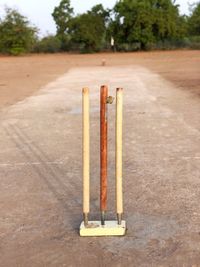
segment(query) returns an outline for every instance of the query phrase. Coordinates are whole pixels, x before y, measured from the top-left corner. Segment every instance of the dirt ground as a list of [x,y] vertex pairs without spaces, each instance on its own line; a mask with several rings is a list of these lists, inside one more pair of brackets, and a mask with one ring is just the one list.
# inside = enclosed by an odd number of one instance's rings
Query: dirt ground
[[23,99],[37,92],[40,88],[61,75],[65,73],[72,67],[97,66],[101,65],[104,58],[107,66],[115,66],[138,65],[146,67],[155,72],[161,75],[173,83],[180,88],[190,90],[196,94],[200,94],[200,51],[172,51],[170,52],[160,52],[113,54],[76,55],[63,54],[49,55],[36,55],[20,57],[0,57],[0,108],[7,106]]
[[[0,90],[1,94],[0,129],[0,267],[26,266],[123,266],[174,266],[195,267],[200,266],[200,213],[199,209],[200,183],[200,97],[200,51],[178,51],[130,54],[64,55],[46,55],[16,58],[0,57]],[[91,181],[92,185],[91,196],[91,219],[99,219],[99,88],[100,84],[108,84],[111,95],[115,95],[115,87],[124,87],[124,146],[123,150],[124,182],[124,201],[125,211],[124,218],[127,222],[128,228],[126,237],[80,238],[78,232],[82,218],[81,135],[81,87],[90,86],[91,112]],[[115,203],[114,171],[115,145],[114,137],[115,117],[115,104],[109,106],[109,193],[107,218],[115,219]],[[106,59],[106,66],[101,66],[102,59]]]

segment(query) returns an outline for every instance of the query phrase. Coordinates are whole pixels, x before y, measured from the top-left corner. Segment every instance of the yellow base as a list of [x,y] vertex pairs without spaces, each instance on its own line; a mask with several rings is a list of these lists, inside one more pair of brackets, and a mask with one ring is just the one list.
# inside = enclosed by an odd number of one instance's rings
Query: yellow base
[[105,225],[103,226],[102,226],[100,221],[89,221],[88,225],[86,228],[83,221],[81,224],[80,229],[80,236],[120,236],[124,236],[126,232],[126,222],[123,220],[121,225],[118,225],[117,221],[105,221]]

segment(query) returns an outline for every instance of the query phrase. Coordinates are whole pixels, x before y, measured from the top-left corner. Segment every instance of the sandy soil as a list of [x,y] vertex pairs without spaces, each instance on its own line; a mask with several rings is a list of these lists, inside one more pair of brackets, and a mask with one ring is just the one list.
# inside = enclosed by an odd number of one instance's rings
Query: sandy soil
[[[15,83],[9,78],[4,78],[3,83],[10,85],[10,90],[23,87],[26,93],[24,70],[33,70],[28,75],[39,78],[29,83],[32,90],[27,93],[34,95],[14,104],[18,98],[12,98],[12,105],[2,109],[0,113],[0,229],[0,265],[4,267],[17,266],[118,266],[123,267],[142,266],[182,266],[189,267],[200,266],[200,219],[199,202],[200,188],[199,184],[200,170],[200,101],[197,95],[199,87],[199,52],[168,52],[163,54],[155,53],[145,54],[105,55],[107,67],[100,66],[102,55],[90,55],[86,63],[86,56],[65,56],[73,58],[73,62],[67,64],[60,55],[60,70],[54,74],[53,70],[55,63],[49,66],[48,74],[36,68],[18,66],[18,73]],[[78,234],[79,225],[82,219],[81,152],[81,88],[86,85],[91,88],[91,153],[92,157],[91,166],[91,218],[97,219],[99,215],[99,86],[104,83],[109,85],[111,95],[115,95],[115,87],[125,87],[124,108],[124,191],[125,218],[128,225],[127,236],[120,238],[113,237],[101,238],[80,238]],[[109,110],[109,193],[107,218],[115,218],[114,201],[114,127],[115,105],[110,105]],[[28,61],[28,58],[2,58],[6,61]],[[69,64],[79,65],[54,80],[56,76],[69,69]],[[48,80],[53,80],[39,91],[35,89],[42,85]],[[189,62],[186,68],[193,70],[189,73],[184,72],[184,63]],[[35,56],[31,66],[39,66]],[[8,63],[1,65],[2,69],[13,65]],[[53,62],[48,56],[44,56],[46,62]],[[190,78],[191,73],[195,73],[194,82]],[[80,58],[85,59],[80,64]],[[20,84],[18,76],[22,77]],[[168,62],[165,67],[163,62]],[[24,98],[19,94],[20,99]],[[173,72],[173,67],[177,74]]]
[[82,66],[100,66],[104,58],[108,66],[122,66],[135,64],[146,67],[160,74],[167,79],[171,81],[178,87],[190,90],[196,94],[200,94],[200,51],[173,51],[171,52],[132,53],[122,54],[105,54],[83,55],[71,55],[67,54],[55,55],[36,55],[20,57],[0,57],[0,108],[7,106],[23,99],[35,93],[43,86],[57,77],[67,72],[71,67]]

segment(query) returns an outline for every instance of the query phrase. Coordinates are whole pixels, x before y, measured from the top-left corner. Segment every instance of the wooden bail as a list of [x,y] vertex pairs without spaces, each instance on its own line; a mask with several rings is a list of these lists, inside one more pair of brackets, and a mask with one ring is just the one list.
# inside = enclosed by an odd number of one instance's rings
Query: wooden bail
[[107,106],[108,90],[107,86],[103,86],[101,87],[100,98],[100,200],[101,220],[103,226],[105,223],[105,214],[107,207]]

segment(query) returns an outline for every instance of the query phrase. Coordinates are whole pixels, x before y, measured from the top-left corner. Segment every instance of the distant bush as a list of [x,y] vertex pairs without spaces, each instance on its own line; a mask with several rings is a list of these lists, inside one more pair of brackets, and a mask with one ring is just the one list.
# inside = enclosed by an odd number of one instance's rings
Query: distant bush
[[183,39],[178,39],[166,40],[168,39],[161,41],[159,41],[151,46],[150,49],[151,50],[171,50],[185,48],[189,48],[190,46],[190,42],[188,38],[181,38]]
[[18,56],[18,55],[26,53],[26,50],[24,48],[20,47],[14,47],[10,49],[9,52],[11,55]]
[[200,36],[192,36],[189,38],[190,42],[190,47],[191,49],[195,49],[199,50],[200,48]]
[[[200,49],[200,36],[189,36],[191,37],[186,37],[177,39],[173,39],[169,40],[168,39],[160,41],[158,41],[154,43],[150,43],[146,44],[145,48],[142,49],[147,51],[156,50],[166,50],[185,49]],[[126,43],[120,44],[116,44],[116,51],[128,52],[132,52],[141,50],[141,45],[138,41],[138,43],[131,43],[133,44]]]
[[45,37],[41,40],[39,40],[36,44],[34,48],[34,52],[39,53],[55,53],[60,51],[61,49],[61,42],[59,38],[55,36],[51,35],[50,35],[46,37]]
[[131,44],[129,43],[124,43],[116,45],[116,50],[118,51],[129,52],[133,51],[137,51],[141,49],[141,44],[139,42],[135,42]]
[[186,37],[179,39],[161,41],[155,44],[153,48],[152,46],[152,49],[165,50],[182,49],[200,49],[200,36],[196,36],[198,37]]
[[14,9],[7,8],[5,9],[6,15],[5,13],[5,18],[1,19],[0,20],[0,53],[2,53],[16,55],[22,54],[31,51],[36,39],[36,35],[37,29],[30,26],[30,24],[26,17],[22,16],[18,11]]

